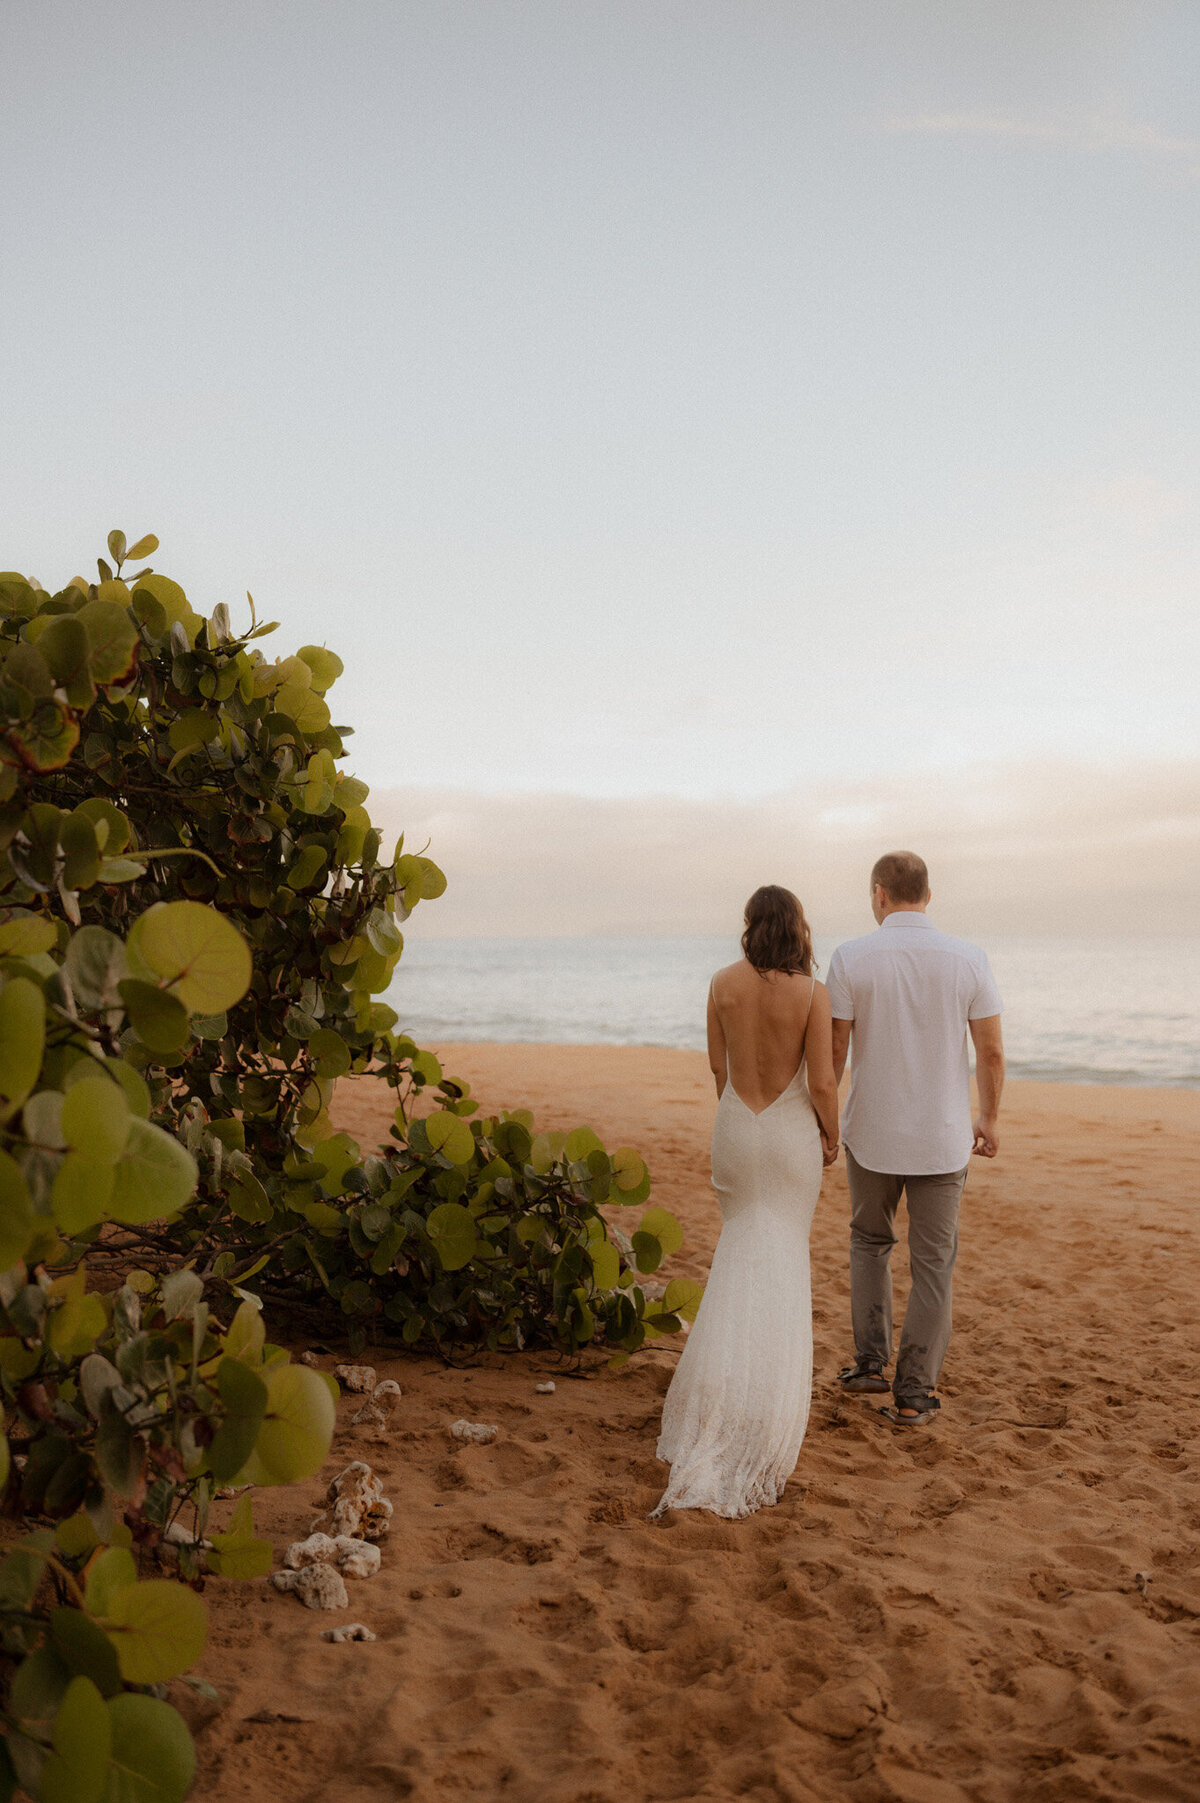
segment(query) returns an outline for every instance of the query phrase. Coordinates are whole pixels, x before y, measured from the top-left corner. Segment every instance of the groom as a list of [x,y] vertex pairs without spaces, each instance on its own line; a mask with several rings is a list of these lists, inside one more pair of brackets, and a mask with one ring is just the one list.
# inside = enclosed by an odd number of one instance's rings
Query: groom
[[[857,1362],[839,1374],[843,1388],[852,1392],[887,1392],[883,1370],[892,1357],[892,1293],[890,1267],[899,1198],[907,1197],[911,1286],[892,1389],[895,1407],[882,1411],[900,1427],[924,1426],[941,1404],[933,1394],[949,1339],[959,1205],[971,1152],[993,1158],[998,1148],[996,1124],[1004,1073],[1000,998],[984,951],[936,929],[925,913],[931,899],[926,864],[912,852],[881,856],[871,872],[871,906],[879,931],[841,945],[833,955],[827,984],[833,1013],[834,1080],[840,1081],[853,1040],[851,1087],[843,1122],[851,1205],[851,1309]],[[967,1034],[975,1044],[979,1113],[971,1123]]]

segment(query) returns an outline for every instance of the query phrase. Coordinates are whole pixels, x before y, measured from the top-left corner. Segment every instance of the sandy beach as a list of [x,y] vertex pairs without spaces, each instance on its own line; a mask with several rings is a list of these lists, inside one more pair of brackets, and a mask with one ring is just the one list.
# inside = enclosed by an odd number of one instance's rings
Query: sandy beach
[[[943,1415],[931,1429],[904,1435],[833,1383],[849,1353],[844,1168],[828,1171],[813,1233],[816,1381],[810,1431],[782,1504],[739,1523],[696,1512],[647,1521],[664,1479],[654,1454],[658,1415],[678,1350],[663,1343],[614,1374],[597,1361],[579,1376],[545,1353],[485,1358],[465,1370],[375,1347],[363,1356],[404,1391],[389,1434],[349,1425],[361,1398],[343,1397],[332,1456],[322,1478],[256,1500],[256,1522],[280,1550],[307,1532],[329,1477],[357,1457],[376,1467],[397,1510],[378,1578],[349,1584],[350,1610],[317,1615],[259,1583],[208,1582],[212,1635],[198,1672],[219,1689],[220,1705],[172,1693],[195,1725],[200,1761],[195,1795],[212,1803],[380,1803],[392,1799],[506,1798],[515,1803],[595,1803],[746,1798],[761,1803],[1012,1803],[1200,1799],[1200,1494],[1194,1446],[1200,1341],[1195,1305],[1200,1157],[1200,1092],[1010,1084],[998,1161],[972,1169],[964,1202],[953,1339],[942,1381]],[[531,1105],[542,1128],[590,1123],[609,1145],[634,1143],[650,1161],[655,1197],[683,1220],[688,1237],[670,1272],[704,1277],[720,1223],[706,1164],[715,1097],[702,1054],[658,1049],[472,1045],[438,1048],[447,1071],[468,1078],[486,1109]],[[390,1121],[387,1092],[367,1081],[341,1084],[334,1116],[365,1145],[379,1143]],[[460,1446],[446,1431],[458,1417],[500,1425],[494,1445]],[[374,1644],[326,1645],[320,1630],[357,1619],[376,1633]],[[317,1349],[326,1369],[346,1354],[332,1339]],[[903,1246],[896,1259],[898,1304],[906,1291]]]

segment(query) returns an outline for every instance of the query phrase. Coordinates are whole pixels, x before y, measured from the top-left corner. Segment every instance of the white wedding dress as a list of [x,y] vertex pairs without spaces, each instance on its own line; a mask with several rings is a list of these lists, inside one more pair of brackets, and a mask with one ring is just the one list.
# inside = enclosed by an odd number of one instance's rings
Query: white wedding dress
[[712,1179],[721,1205],[722,1227],[701,1306],[665,1399],[657,1456],[672,1466],[668,1486],[652,1515],[674,1508],[705,1508],[722,1517],[739,1518],[778,1501],[797,1461],[810,1409],[813,1367],[809,1232],[822,1181],[823,1161],[818,1121],[805,1085],[803,1060],[787,1089],[761,1113],[750,1111],[727,1080],[718,1105],[712,1140]]

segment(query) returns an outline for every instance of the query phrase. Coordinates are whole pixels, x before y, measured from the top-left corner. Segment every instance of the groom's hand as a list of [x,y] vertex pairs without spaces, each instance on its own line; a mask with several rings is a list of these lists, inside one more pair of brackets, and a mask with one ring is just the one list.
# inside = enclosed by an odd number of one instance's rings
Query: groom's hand
[[989,1158],[995,1157],[998,1150],[998,1136],[996,1132],[996,1117],[980,1116],[973,1124],[974,1141],[972,1149],[973,1154]]
[[821,1137],[823,1166],[828,1167],[834,1164],[837,1158],[840,1144],[838,1141],[830,1142],[822,1132]]

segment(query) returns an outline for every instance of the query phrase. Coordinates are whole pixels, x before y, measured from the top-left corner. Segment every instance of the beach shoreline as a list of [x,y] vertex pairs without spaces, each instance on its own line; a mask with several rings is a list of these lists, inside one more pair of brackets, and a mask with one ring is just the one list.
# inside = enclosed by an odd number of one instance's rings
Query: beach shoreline
[[[381,1344],[363,1355],[404,1391],[390,1436],[350,1423],[360,1398],[342,1398],[333,1452],[321,1479],[255,1498],[256,1524],[279,1548],[306,1532],[329,1476],[357,1457],[374,1463],[397,1510],[379,1578],[350,1586],[350,1611],[315,1616],[260,1584],[209,1583],[213,1634],[199,1669],[221,1692],[221,1706],[192,1704],[201,1761],[195,1796],[230,1803],[315,1803],[335,1789],[341,1803],[507,1797],[522,1803],[618,1803],[641,1798],[879,1803],[1076,1803],[1076,1799],[1199,1799],[1200,1480],[1188,1434],[1200,1355],[1192,1279],[1200,1235],[1200,1092],[1015,1082],[1006,1089],[998,1160],[973,1162],[964,1202],[953,1337],[942,1382],[943,1417],[925,1432],[901,1434],[835,1384],[848,1344],[845,1168],[827,1171],[813,1232],[815,1375],[812,1417],[797,1469],[779,1506],[737,1523],[694,1512],[647,1520],[664,1482],[654,1455],[658,1413],[679,1349],[663,1340],[614,1373],[595,1355],[577,1376],[546,1351],[480,1357],[461,1370]],[[591,1124],[607,1145],[634,1144],[649,1159],[656,1201],[680,1217],[687,1239],[669,1270],[704,1278],[720,1221],[707,1170],[714,1092],[703,1054],[633,1047],[440,1045],[445,1072],[468,1080],[484,1112],[528,1105],[541,1129]],[[386,1137],[393,1098],[376,1080],[339,1084],[332,1117],[366,1148]],[[320,1630],[359,1619],[377,1634],[373,1645],[327,1646]],[[447,1431],[458,1417],[499,1426],[493,1446],[461,1446]],[[907,1287],[903,1244],[895,1260],[898,1317]],[[326,1369],[346,1350],[331,1339],[313,1348]]]

